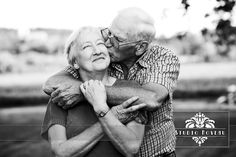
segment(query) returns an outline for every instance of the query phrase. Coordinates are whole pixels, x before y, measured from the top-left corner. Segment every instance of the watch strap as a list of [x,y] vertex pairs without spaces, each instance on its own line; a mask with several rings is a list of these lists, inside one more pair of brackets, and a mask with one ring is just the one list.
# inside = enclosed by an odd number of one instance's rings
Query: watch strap
[[108,109],[100,111],[101,112],[96,112],[97,117],[99,117],[100,118],[105,116],[110,110],[109,107]]

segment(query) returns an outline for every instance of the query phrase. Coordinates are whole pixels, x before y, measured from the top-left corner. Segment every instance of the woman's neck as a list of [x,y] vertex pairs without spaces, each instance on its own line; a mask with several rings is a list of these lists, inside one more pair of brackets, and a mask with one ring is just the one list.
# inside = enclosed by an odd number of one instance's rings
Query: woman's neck
[[102,81],[102,83],[106,85],[111,83],[109,82],[111,81],[110,78],[107,73],[107,70],[103,71],[94,72],[90,72],[79,70],[80,76],[83,82],[91,80],[98,80]]

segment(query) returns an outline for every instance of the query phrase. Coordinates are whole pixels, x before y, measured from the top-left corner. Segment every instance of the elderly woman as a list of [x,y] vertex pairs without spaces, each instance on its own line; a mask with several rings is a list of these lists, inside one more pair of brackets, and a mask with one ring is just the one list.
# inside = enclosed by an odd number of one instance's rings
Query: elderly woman
[[[119,106],[110,106],[106,102],[106,91],[104,85],[109,86],[117,86],[122,84],[122,80],[118,80],[107,75],[107,68],[110,62],[110,58],[99,29],[92,27],[82,27],[79,31],[72,33],[66,45],[66,51],[68,62],[78,70],[79,74],[79,79],[84,83],[80,86],[83,94],[87,101],[82,102],[74,107],[67,110],[64,110],[51,102],[48,104],[42,128],[42,136],[50,142],[52,150],[56,156],[103,156],[131,156],[138,152],[141,143],[143,138],[144,130],[143,122],[145,121],[141,113],[133,114],[129,121],[124,124],[123,125],[115,111],[119,110]],[[120,105],[126,106],[137,100],[137,98],[131,98]]]

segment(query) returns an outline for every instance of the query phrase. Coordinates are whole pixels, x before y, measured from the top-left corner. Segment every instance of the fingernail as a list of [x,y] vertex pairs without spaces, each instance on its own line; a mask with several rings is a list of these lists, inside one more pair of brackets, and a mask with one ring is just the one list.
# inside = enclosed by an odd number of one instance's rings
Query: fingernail
[[134,99],[138,99],[140,97],[136,96],[135,95]]

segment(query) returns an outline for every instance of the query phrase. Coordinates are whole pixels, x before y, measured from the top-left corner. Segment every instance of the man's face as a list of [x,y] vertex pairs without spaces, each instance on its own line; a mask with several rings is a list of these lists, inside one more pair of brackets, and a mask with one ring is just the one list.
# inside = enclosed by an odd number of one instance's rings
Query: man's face
[[131,42],[128,40],[129,34],[125,25],[118,25],[114,23],[113,23],[111,27],[109,29],[110,32],[108,32],[109,36],[112,36],[106,42],[106,43],[110,57],[112,62],[123,62],[121,61],[127,60],[135,56],[134,50],[134,46],[131,44],[125,44]]

